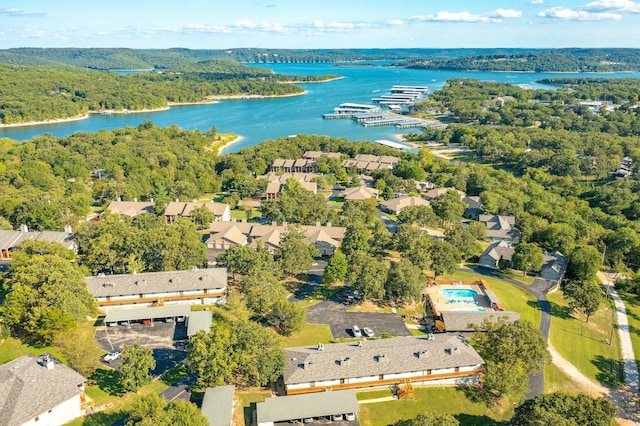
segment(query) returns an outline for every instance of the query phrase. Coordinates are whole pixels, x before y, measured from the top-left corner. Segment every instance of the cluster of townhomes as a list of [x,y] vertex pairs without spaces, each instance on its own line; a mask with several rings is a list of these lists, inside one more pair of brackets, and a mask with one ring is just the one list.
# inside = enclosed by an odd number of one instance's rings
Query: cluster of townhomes
[[[271,426],[276,422],[336,415],[356,415],[358,407],[355,391],[364,388],[425,383],[444,385],[477,383],[484,361],[459,332],[469,331],[470,314],[478,324],[486,318],[504,315],[510,320],[517,320],[517,314],[502,312],[498,301],[489,289],[477,287],[487,300],[486,312],[442,312],[441,318],[448,324],[446,332],[422,337],[397,337],[287,348],[284,352],[286,363],[283,376],[275,385],[278,396],[256,405],[254,423],[261,426]],[[210,311],[192,312],[191,305],[226,303],[228,274],[225,268],[192,269],[194,270],[93,276],[86,278],[87,285],[104,317],[105,328],[117,324],[171,319],[187,323],[187,336],[193,336],[200,330],[208,331],[213,319]],[[37,357],[25,356],[0,367],[0,392],[8,396],[0,406],[0,425],[61,424],[80,415],[85,399],[83,391],[85,379],[50,356]],[[266,224],[231,220],[230,205],[218,203],[175,202],[168,203],[163,214],[169,224],[179,216],[189,217],[196,208],[207,207],[215,218],[204,241],[213,257],[233,246],[264,246],[273,254],[290,225]],[[435,188],[426,181],[416,185],[422,190],[420,196],[402,196],[380,203],[380,209],[395,214],[410,206],[429,205],[433,199],[449,191],[455,191],[468,206],[465,217],[485,223],[488,238],[492,243],[480,257],[480,264],[494,269],[510,261],[519,237],[514,217],[482,214],[482,203],[479,197],[469,197],[453,188]],[[270,173],[262,177],[269,180],[264,199],[276,198],[287,180],[294,177],[307,190],[316,192],[317,159],[323,155],[340,160],[343,167],[356,169],[358,173],[394,168],[400,162],[397,157],[360,154],[352,159],[338,153],[306,152],[302,159],[275,159]],[[234,386],[207,389],[201,410],[214,426],[231,424]],[[33,232],[23,229],[19,231],[0,231],[0,245],[3,260],[27,238],[62,242],[67,248],[76,249],[72,232]],[[314,244],[323,256],[331,256],[343,242],[346,228],[329,225],[302,226],[307,244]],[[132,216],[155,212],[155,202],[114,201],[107,207],[110,212]],[[566,258],[559,253],[550,253],[542,273],[545,279],[560,281],[566,267]],[[379,193],[364,176],[363,186],[345,189],[340,195],[346,200],[378,199]],[[425,296],[434,306],[451,301]]]

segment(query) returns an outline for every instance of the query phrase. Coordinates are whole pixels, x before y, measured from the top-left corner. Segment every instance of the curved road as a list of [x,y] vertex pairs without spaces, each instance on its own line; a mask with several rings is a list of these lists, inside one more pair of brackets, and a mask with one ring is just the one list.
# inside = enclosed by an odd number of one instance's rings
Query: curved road
[[[494,274],[492,270],[479,267],[475,269],[461,268],[457,269],[462,272],[470,272],[502,280],[508,282],[521,288],[532,295],[536,298],[542,313],[539,328],[540,331],[545,340],[548,340],[551,320],[551,308],[546,296],[548,290],[551,286],[548,281],[536,279],[531,285],[526,285],[515,280],[498,276]],[[537,374],[530,374],[529,381],[530,391],[526,398],[532,398],[544,392],[544,371]]]

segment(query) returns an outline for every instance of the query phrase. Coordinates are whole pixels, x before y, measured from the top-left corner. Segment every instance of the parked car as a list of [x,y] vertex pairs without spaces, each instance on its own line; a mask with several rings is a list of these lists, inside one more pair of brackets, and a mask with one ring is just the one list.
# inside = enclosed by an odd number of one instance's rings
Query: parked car
[[107,353],[103,358],[103,361],[108,363],[121,357],[121,352],[117,351]]
[[343,420],[343,415],[341,414],[335,414],[331,416],[331,420],[334,421],[339,421]]
[[311,417],[309,418],[305,418],[303,419],[303,423],[309,423],[313,422],[313,418]]
[[348,413],[345,415],[345,419],[348,421],[354,421],[356,420],[356,416],[355,413]]
[[185,320],[185,316],[178,316],[177,318],[177,322],[184,322]]
[[362,333],[360,329],[357,325],[354,325],[352,329],[353,336],[358,338],[362,337]]
[[108,322],[107,325],[109,327],[117,326],[118,324],[118,323],[114,321],[112,322]]
[[362,329],[362,333],[366,336],[368,337],[372,337],[374,336],[374,332],[371,328],[367,327],[365,327]]

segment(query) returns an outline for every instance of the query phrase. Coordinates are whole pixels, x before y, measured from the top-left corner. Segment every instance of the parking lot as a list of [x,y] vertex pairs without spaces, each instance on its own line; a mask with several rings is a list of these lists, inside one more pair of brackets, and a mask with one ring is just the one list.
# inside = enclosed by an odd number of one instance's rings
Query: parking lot
[[345,294],[342,292],[331,299],[320,302],[307,308],[307,322],[312,323],[329,325],[334,338],[353,338],[352,327],[356,325],[361,329],[365,327],[371,328],[374,332],[374,336],[379,336],[383,333],[388,333],[393,336],[412,336],[400,315],[392,313],[352,312],[347,311],[348,306],[344,304]]
[[[155,320],[152,325],[146,325],[139,323],[134,323],[130,325],[101,326],[96,330],[95,338],[99,346],[107,352],[116,351],[122,351],[125,345],[131,345],[137,343],[142,346],[153,350],[156,367],[152,372],[153,376],[161,374],[186,358],[186,349],[183,343],[187,340],[185,322],[167,323]],[[122,359],[109,361],[108,366],[118,369]]]

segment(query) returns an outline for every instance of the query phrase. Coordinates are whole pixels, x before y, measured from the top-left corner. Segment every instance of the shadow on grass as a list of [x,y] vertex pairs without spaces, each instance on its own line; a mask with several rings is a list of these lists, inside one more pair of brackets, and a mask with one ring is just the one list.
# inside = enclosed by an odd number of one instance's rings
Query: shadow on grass
[[253,402],[248,406],[243,408],[244,412],[244,420],[245,426],[251,426],[253,422],[253,416],[254,412],[256,409],[256,404],[258,403]]
[[528,306],[535,309],[536,310],[540,311],[542,310],[540,304],[537,300],[532,301],[530,300],[529,300],[526,302]]
[[109,413],[101,412],[89,415],[84,418],[82,425],[85,426],[109,426],[113,424],[120,419],[124,417],[127,414],[121,411],[111,412]]
[[479,425],[486,426],[492,426],[505,425],[505,422],[498,421],[489,417],[485,415],[456,414],[454,416],[459,422],[461,426],[475,426]]
[[165,384],[169,386],[173,385],[179,381],[187,375],[186,365],[180,363],[161,376],[161,381]]
[[598,371],[596,378],[601,384],[612,387],[622,385],[624,384],[623,379],[623,362],[610,358],[606,358],[598,354],[592,362],[597,367]]
[[115,370],[110,370],[101,368],[101,369],[96,370],[90,378],[90,380],[96,383],[99,388],[110,395],[115,396],[121,396],[126,393],[124,389],[121,385],[119,381],[119,373]]
[[552,316],[557,317],[563,319],[572,319],[572,312],[570,308],[563,306],[559,305],[556,303],[549,301]]
[[455,387],[460,391],[472,402],[477,403],[481,403],[489,406],[494,405],[495,401],[481,386],[477,385],[470,386],[468,385],[463,385]]

